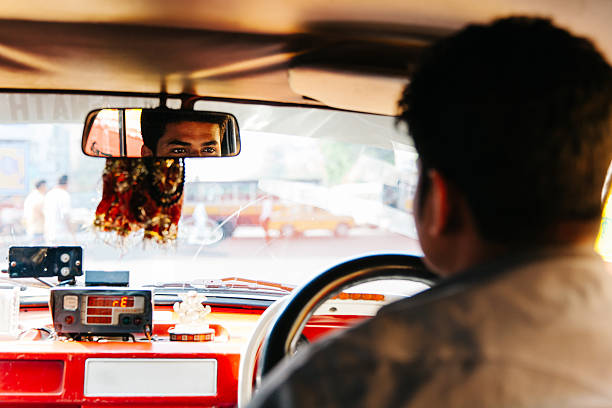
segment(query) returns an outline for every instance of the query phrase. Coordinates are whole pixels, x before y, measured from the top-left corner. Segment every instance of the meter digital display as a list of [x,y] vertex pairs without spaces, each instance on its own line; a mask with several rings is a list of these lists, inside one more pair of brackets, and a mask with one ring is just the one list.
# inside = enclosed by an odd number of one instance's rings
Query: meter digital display
[[146,332],[152,330],[152,313],[153,307],[151,290],[146,290],[122,288],[77,288],[65,287],[51,289],[51,307],[54,327],[57,333],[77,338],[86,335],[119,335]]
[[120,296],[122,297],[114,296],[86,296],[86,302],[88,307],[114,307],[129,308],[134,306],[134,296]]
[[135,314],[144,312],[144,296],[109,296],[97,295],[95,296],[84,296],[82,309],[84,317],[82,320],[87,324],[96,325],[118,324],[119,316],[126,313]]

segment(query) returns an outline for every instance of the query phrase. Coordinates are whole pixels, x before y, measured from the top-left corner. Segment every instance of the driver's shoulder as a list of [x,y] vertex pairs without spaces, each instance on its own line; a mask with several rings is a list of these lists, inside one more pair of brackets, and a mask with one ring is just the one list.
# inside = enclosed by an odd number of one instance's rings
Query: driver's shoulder
[[467,276],[452,280],[415,296],[398,301],[381,308],[376,316],[367,323],[373,332],[408,340],[411,344],[422,345],[425,350],[447,344],[449,348],[462,355],[466,353],[481,354],[484,344],[500,341],[507,337],[516,338],[519,334],[537,337],[542,327],[549,327],[553,324],[565,327],[577,327],[585,320],[603,316],[612,306],[612,277],[599,257],[588,251],[564,251],[560,253],[537,254],[484,266]]

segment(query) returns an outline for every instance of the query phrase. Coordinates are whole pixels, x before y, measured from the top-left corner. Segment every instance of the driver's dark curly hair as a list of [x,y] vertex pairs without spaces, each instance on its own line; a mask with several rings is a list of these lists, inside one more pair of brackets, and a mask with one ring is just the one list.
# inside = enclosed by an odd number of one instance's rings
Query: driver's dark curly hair
[[[471,25],[454,35],[439,42],[429,49],[401,99],[399,120],[406,122],[420,157],[423,175],[430,169],[436,169],[463,193],[483,237],[496,242],[545,240],[547,231],[559,221],[593,221],[601,216],[601,190],[612,155],[612,68],[590,42],[552,25],[548,19],[513,17],[498,20],[489,25]],[[422,187],[427,188],[426,180],[422,177]]]

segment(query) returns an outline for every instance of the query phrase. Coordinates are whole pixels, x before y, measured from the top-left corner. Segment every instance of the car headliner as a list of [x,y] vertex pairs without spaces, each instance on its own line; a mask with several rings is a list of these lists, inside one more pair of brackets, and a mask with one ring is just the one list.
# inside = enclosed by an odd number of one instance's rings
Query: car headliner
[[434,40],[459,28],[468,22],[482,22],[510,14],[525,14],[551,17],[560,25],[593,39],[608,59],[612,60],[612,2],[608,0],[543,0],[536,2],[529,0],[404,0],[270,0],[258,1],[222,0],[201,1],[191,0],[53,0],[14,1],[0,4],[0,89],[76,91],[152,94],[164,93],[328,106],[344,109],[393,115],[397,98],[406,81],[405,77],[422,48]]

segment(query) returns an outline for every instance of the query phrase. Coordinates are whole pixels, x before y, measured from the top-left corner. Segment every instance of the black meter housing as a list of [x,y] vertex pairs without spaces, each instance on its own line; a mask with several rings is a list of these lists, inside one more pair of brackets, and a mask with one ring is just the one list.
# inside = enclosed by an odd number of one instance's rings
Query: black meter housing
[[138,333],[152,333],[153,325],[153,295],[152,290],[104,287],[90,288],[56,287],[51,289],[50,302],[50,307],[52,314],[54,329],[59,335],[75,338],[86,336],[123,336]]

